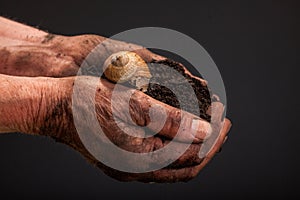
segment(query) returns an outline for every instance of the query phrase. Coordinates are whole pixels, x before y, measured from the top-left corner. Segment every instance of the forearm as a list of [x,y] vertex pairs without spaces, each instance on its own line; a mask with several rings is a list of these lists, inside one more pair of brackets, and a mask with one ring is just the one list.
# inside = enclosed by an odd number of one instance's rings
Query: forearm
[[53,108],[60,100],[63,95],[63,82],[59,80],[55,79],[47,78],[35,78],[21,77],[9,76],[0,74],[0,83],[1,81],[0,90],[0,133],[7,132],[22,132],[32,134],[38,134],[44,122],[46,114],[48,110]]
[[[0,73],[3,74],[19,76],[29,76],[33,77],[37,76],[58,77],[75,76],[77,73],[83,60],[98,43],[100,43],[100,36],[89,35],[89,36],[84,35],[82,36],[75,36],[71,37],[61,36],[52,36],[53,38],[48,41],[47,37],[43,38],[48,42],[38,42],[32,43],[25,41],[18,41],[8,38],[0,37]],[[91,43],[86,44],[82,43],[85,39]]]
[[81,63],[76,60],[80,57],[84,57],[91,51],[93,47],[91,47],[82,52],[84,49],[84,45],[76,44],[76,38],[72,39],[73,37],[62,36],[51,34],[23,24],[1,17],[0,18],[0,73],[4,74],[22,76],[38,76],[59,77],[76,75]]
[[2,17],[0,17],[0,39],[4,39],[3,38],[7,39],[7,43],[8,42],[10,38],[11,42],[13,41],[17,41],[33,43],[37,42],[41,42],[48,34],[48,33],[32,27],[13,21]]
[[137,51],[144,60],[149,62],[156,58],[163,59],[140,46],[110,39],[96,35],[65,36],[50,34],[32,27],[28,26],[0,17],[0,73],[4,74],[20,76],[39,76],[58,77],[75,76],[77,73],[83,61],[92,50],[99,45],[103,45],[103,48],[99,48],[97,53],[99,53],[97,60],[105,59],[110,55],[115,52],[123,50]]

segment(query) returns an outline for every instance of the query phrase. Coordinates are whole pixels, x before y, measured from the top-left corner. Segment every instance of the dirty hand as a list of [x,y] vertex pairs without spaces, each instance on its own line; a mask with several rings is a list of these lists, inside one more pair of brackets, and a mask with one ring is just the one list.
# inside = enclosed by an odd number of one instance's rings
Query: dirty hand
[[[79,77],[79,88],[88,94],[95,93],[95,98],[78,99],[76,103],[77,109],[84,113],[89,114],[94,108],[99,124],[109,139],[118,146],[126,150],[138,153],[150,152],[164,147],[178,133],[177,143],[179,150],[184,142],[193,141],[187,151],[176,161],[167,167],[156,171],[144,173],[126,173],[107,167],[96,159],[85,147],[81,141],[73,121],[74,117],[82,119],[81,125],[86,129],[96,135],[94,124],[90,124],[83,116],[74,116],[72,112],[72,90],[77,72],[82,62],[92,49],[101,43],[105,38],[93,35],[87,35],[68,37],[49,34],[5,19],[0,18],[0,26],[9,25],[7,29],[0,29],[0,73],[4,74],[29,77],[19,77],[0,75],[2,83],[1,87],[0,112],[0,132],[12,132],[17,131],[31,134],[48,135],[72,147],[80,152],[92,163],[98,166],[107,174],[120,180],[129,181],[135,180],[147,182],[166,182],[185,181],[195,177],[198,173],[219,149],[223,142],[230,126],[230,122],[226,120],[222,123],[223,128],[215,145],[205,157],[200,159],[198,155],[203,140],[215,131],[220,131],[221,117],[217,116],[211,124],[193,115],[183,112],[183,119],[179,110],[155,100],[141,92],[135,90],[130,102],[130,118],[123,114],[128,107],[123,106],[122,93],[118,94],[119,98],[112,103],[116,111],[112,116],[111,103],[111,97],[114,84],[94,77]],[[147,62],[166,59],[145,49],[119,41],[107,40],[109,45],[106,52],[102,52],[104,57],[112,51],[123,50],[135,50]],[[156,131],[155,123],[150,123],[149,116],[149,108],[155,104],[153,112],[155,120],[155,113],[161,113],[159,107],[164,109],[167,114],[166,122],[157,135],[143,139],[139,138],[147,134],[141,127],[137,127],[134,123],[140,126],[148,125],[150,130]],[[134,132],[137,137],[124,134],[125,129]],[[184,119],[184,130],[179,129],[178,122]],[[67,78],[32,78],[37,76],[60,77],[69,77]],[[219,106],[219,116],[223,114],[223,107]],[[105,139],[101,137],[99,143],[106,143]],[[92,90],[95,82],[97,83],[97,90]],[[13,32],[8,31],[12,27],[18,30]],[[124,91],[131,90],[124,87]],[[153,162],[160,162],[154,158]],[[192,126],[196,122],[197,126]]]
[[[122,93],[118,94],[119,98],[114,102],[116,120],[112,117],[111,102],[111,96],[114,85],[104,80],[98,79],[94,77],[80,77],[78,81],[80,89],[85,95],[92,92],[92,83],[98,82],[95,98],[77,99],[77,109],[87,115],[81,116],[73,116],[72,109],[72,88],[74,84],[75,77],[63,78],[45,78],[41,77],[35,78],[0,75],[1,82],[0,113],[0,132],[20,132],[30,134],[51,136],[57,140],[71,146],[76,150],[83,154],[88,160],[102,169],[108,174],[118,179],[126,181],[133,180],[163,182],[186,181],[196,176],[202,166],[203,159],[199,158],[198,153],[200,149],[202,141],[210,134],[211,128],[210,124],[188,113],[183,113],[183,117],[185,130],[178,129],[178,122],[180,119],[180,111],[151,98],[139,91],[134,91],[130,104],[131,110],[131,116],[134,122],[141,126],[149,123],[149,107],[156,104],[157,108],[164,108],[167,114],[167,118],[163,128],[157,135],[149,137],[143,139],[138,137],[126,135],[123,130],[132,130],[138,136],[142,137],[146,134],[142,128],[128,123],[130,120],[123,114],[126,108],[122,104]],[[179,150],[184,142],[191,140],[195,142],[189,146],[188,150],[173,163],[166,168],[148,173],[132,174],[118,171],[105,166],[91,155],[84,146],[79,137],[76,130],[83,127],[75,127],[73,120],[74,117],[80,118],[83,122],[79,124],[95,135],[99,134],[94,129],[95,124],[90,123],[87,116],[93,109],[94,105],[98,121],[108,138],[120,148],[137,153],[143,153],[152,151],[165,147],[178,131],[179,137],[177,143]],[[99,137],[99,145],[105,145],[106,141],[103,137]],[[196,120],[197,124],[197,129],[191,124]],[[153,110],[155,120],[156,114],[162,112]],[[161,161],[153,159],[153,164]],[[130,163],[132,167],[140,163]],[[148,127],[155,130],[155,127]]]

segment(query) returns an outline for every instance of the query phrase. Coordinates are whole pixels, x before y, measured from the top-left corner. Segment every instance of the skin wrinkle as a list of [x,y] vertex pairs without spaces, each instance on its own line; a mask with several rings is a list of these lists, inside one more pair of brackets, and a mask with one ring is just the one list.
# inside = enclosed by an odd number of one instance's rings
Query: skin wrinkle
[[[37,121],[37,117],[39,112],[41,99],[41,88],[43,84],[44,84],[42,80],[38,79],[34,81],[27,81],[30,79],[26,78],[13,77],[4,75],[0,75],[1,83],[1,92],[2,104],[7,105],[6,107],[2,107],[2,117],[4,116],[5,120],[4,123],[13,130],[33,134]],[[10,97],[8,101],[6,98]]]
[[71,141],[75,136],[71,134],[69,135],[65,133],[65,130],[74,130],[71,132],[76,133],[75,128],[73,123],[73,116],[72,116],[70,99],[66,99],[66,95],[61,97],[57,97],[53,99],[52,100],[52,101],[47,103],[47,105],[44,117],[43,123],[40,129],[42,134],[46,134],[56,138],[59,138],[66,141]]
[[[147,126],[150,122],[149,109],[150,105],[148,101],[145,101],[145,98],[135,98],[135,95],[133,95],[129,103],[129,111],[131,118],[135,123],[141,126]],[[148,103],[143,103],[146,102]],[[144,112],[139,112],[142,111]]]
[[[16,129],[19,130],[29,131],[32,129],[32,125],[30,122],[34,121],[34,116],[35,116],[33,107],[34,103],[30,98],[28,100],[30,101],[26,101],[25,98],[23,102],[16,101],[19,97],[19,92],[16,92],[15,97],[16,100],[13,101],[13,104],[21,103],[19,104],[23,106],[20,109],[20,110],[17,108],[16,107],[14,112],[16,115],[16,113],[20,114],[20,121],[19,125],[17,121],[16,121],[12,123],[16,125]],[[23,87],[21,86],[19,86],[20,92],[23,91]],[[15,91],[18,91],[18,88],[15,88]],[[24,113],[27,113],[25,116]],[[16,117],[12,118],[15,119],[16,119]],[[22,97],[21,98],[22,100]]]

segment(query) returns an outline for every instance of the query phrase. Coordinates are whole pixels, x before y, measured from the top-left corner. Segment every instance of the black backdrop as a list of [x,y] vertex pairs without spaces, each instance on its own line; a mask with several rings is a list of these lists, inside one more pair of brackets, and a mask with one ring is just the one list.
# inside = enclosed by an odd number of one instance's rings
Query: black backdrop
[[29,197],[46,197],[57,198],[61,197],[80,198],[94,197],[101,198],[111,197],[153,199],[179,198],[239,197],[280,196],[285,197],[299,195],[296,185],[299,175],[298,155],[299,127],[297,121],[299,112],[297,75],[299,64],[299,24],[300,20],[299,5],[294,1],[212,1],[193,3],[186,1],[179,2],[127,1],[116,2],[112,1],[103,2],[99,1],[64,2],[60,1],[11,1],[0,1],[0,14],[55,33],[69,35],[91,33],[107,36],[132,28],[147,26],[156,26],[174,29],[190,36],[199,42],[210,54],[219,68],[226,86],[228,99],[228,116],[233,123],[229,138],[223,149],[195,179],[187,183],[163,184],[122,183],[103,175],[101,171],[91,166],[75,151],[50,139],[17,134],[0,136],[0,195],[14,197],[24,196]]

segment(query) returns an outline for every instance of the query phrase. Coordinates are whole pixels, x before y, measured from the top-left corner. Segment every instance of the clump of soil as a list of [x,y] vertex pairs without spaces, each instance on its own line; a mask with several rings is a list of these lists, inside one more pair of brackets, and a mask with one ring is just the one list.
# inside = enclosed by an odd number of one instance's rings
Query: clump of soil
[[[165,59],[167,60],[155,61],[155,60],[150,63],[147,63],[152,77],[150,80],[147,91],[144,93],[155,99],[174,107],[181,109],[201,117],[201,118],[210,122],[211,117],[207,112],[210,106],[212,101],[215,101],[214,97],[211,98],[209,90],[207,86],[202,84],[200,81],[194,78],[190,77],[190,75],[186,74],[183,68],[179,63],[174,61],[170,59]],[[180,103],[176,96],[169,87],[165,86],[170,86],[180,92]],[[187,85],[192,87],[197,99],[192,98],[191,90],[187,90]],[[127,82],[126,82],[122,83],[128,87],[137,88]],[[195,109],[197,105],[199,109]],[[104,79],[106,77],[103,75]]]
[[[150,83],[146,92],[145,93],[150,96],[173,107],[180,108],[180,104],[174,93],[168,88],[162,85],[172,84],[172,88],[176,87],[177,91],[180,91],[181,101],[181,106],[187,111],[198,116],[200,111],[200,117],[210,122],[211,116],[206,112],[211,104],[211,99],[208,87],[207,86],[203,86],[199,80],[192,78],[184,72],[184,69],[176,62],[169,59],[163,61],[153,61],[149,66],[150,71],[152,76]],[[186,88],[185,90],[186,84],[182,83],[187,81],[193,89],[197,98],[191,98],[190,90],[189,92]],[[174,69],[181,75],[180,77],[173,73],[170,73],[170,68],[167,67]],[[197,112],[195,109],[195,105],[198,105],[199,109]],[[186,79],[183,82],[182,79]],[[159,85],[155,82],[160,83]]]

